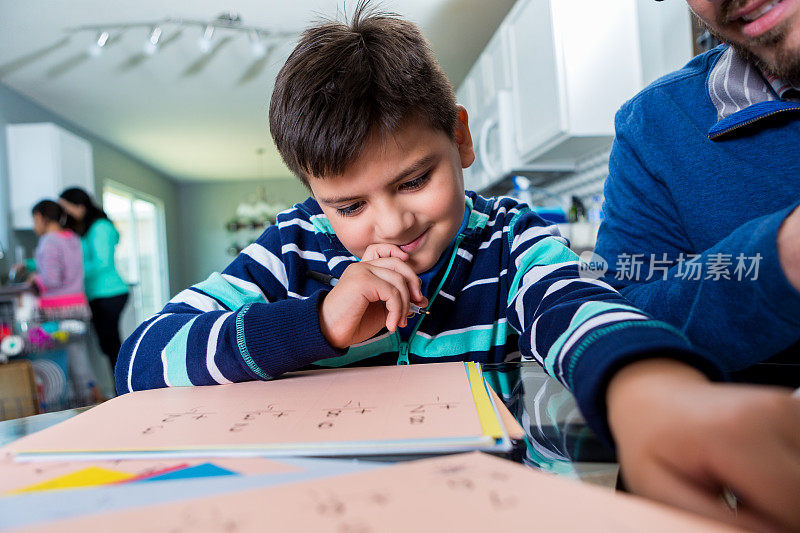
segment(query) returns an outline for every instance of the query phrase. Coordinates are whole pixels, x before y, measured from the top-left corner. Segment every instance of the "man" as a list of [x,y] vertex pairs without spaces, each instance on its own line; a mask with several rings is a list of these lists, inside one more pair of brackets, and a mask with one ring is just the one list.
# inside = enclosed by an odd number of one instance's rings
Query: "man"
[[[655,82],[623,106],[616,116],[616,133],[605,191],[604,220],[595,251],[609,263],[606,279],[638,307],[675,326],[739,380],[800,386],[800,144],[800,0],[686,0],[693,11],[725,45],[698,56],[685,67]],[[626,386],[621,374],[608,392],[610,417],[627,486],[636,492],[721,519],[727,511],[715,493],[738,496],[738,524],[748,528],[796,530],[800,525],[800,502],[796,493],[787,497],[800,473],[796,452],[779,451],[780,443],[800,443],[798,412],[776,394],[782,388],[723,385],[705,395],[698,376],[680,376],[680,369],[643,368],[647,361],[637,363],[653,383],[645,384],[634,365],[624,370],[638,380],[639,402],[618,402],[615,388]],[[668,400],[685,429],[676,432],[668,417],[659,417],[663,432],[651,427],[638,438],[632,421],[639,412],[663,407]],[[708,439],[704,441],[698,428],[705,428]],[[688,389],[696,381],[698,391]]]
[[800,0],[688,0],[689,6],[718,38],[728,44],[696,57],[686,67],[657,81],[623,106],[616,117],[616,134],[606,188],[605,222],[600,230],[596,252],[609,262],[608,280],[636,305],[681,329],[697,346],[706,350],[739,380],[800,386],[800,211],[800,52]]

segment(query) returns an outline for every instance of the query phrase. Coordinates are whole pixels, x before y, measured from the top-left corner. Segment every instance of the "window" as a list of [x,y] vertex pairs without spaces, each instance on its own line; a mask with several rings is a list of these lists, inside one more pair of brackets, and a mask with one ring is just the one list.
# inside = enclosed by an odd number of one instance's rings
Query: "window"
[[122,330],[123,335],[127,336],[135,326],[163,308],[168,298],[168,268],[166,258],[166,236],[163,203],[157,199],[147,196],[127,187],[108,181],[103,189],[103,207],[120,234],[120,241],[114,254],[117,266],[123,279],[131,285],[131,305],[133,311],[132,322],[123,319]]

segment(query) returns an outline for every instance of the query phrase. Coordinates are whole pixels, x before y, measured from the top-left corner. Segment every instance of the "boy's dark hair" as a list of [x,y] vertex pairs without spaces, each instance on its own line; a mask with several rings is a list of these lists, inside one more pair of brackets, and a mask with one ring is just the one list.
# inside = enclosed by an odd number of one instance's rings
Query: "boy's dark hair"
[[434,57],[429,44],[416,25],[394,14],[377,12],[368,7],[369,0],[360,0],[349,24],[327,21],[306,30],[277,77],[270,105],[269,120],[271,134],[287,166],[308,186],[308,176],[339,175],[358,158],[369,137],[377,133],[394,133],[411,118],[424,120],[431,128],[444,131],[453,139],[457,114],[455,96],[452,86]]
[[40,214],[45,220],[56,222],[63,226],[65,222],[65,213],[62,207],[54,201],[46,199],[35,204],[31,210],[32,214]]

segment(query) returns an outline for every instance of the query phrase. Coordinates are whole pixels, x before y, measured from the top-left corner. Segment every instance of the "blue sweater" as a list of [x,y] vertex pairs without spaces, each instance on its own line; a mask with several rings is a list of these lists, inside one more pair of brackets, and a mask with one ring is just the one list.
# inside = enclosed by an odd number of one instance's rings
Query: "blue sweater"
[[[707,350],[723,369],[731,371],[745,368],[779,353],[800,364],[800,295],[787,281],[778,261],[776,238],[781,223],[800,201],[800,105],[779,100],[757,103],[720,120],[709,96],[710,73],[727,47],[719,47],[695,58],[682,69],[655,82],[623,106],[616,116],[616,133],[605,190],[604,221],[600,229],[596,250],[611,266],[606,279],[636,305],[680,329],[698,346]],[[630,279],[632,254],[643,254],[644,267],[638,279]],[[687,263],[679,263],[697,253],[695,262],[704,266],[699,279],[687,274]],[[648,271],[651,254],[672,268]],[[739,255],[750,272],[736,271]],[[730,279],[724,279],[719,270],[726,270]]]
[[301,368],[456,361],[498,362],[532,358],[573,391],[588,422],[610,442],[605,419],[605,385],[613,372],[628,361],[662,354],[683,359],[714,374],[715,366],[693,351],[685,338],[671,327],[634,308],[602,280],[579,278],[577,257],[557,234],[526,206],[509,198],[487,199],[470,192],[464,197],[469,216],[455,240],[443,271],[428,294],[430,315],[422,316],[407,336],[385,331],[344,351],[331,347],[321,333],[317,307],[329,288],[307,276],[309,269],[340,277],[347,266],[358,260],[344,248],[313,198],[278,215],[277,221],[223,271],[175,296],[159,313],[142,324],[122,346],[115,372],[118,393],[167,386],[205,385],[270,378]]

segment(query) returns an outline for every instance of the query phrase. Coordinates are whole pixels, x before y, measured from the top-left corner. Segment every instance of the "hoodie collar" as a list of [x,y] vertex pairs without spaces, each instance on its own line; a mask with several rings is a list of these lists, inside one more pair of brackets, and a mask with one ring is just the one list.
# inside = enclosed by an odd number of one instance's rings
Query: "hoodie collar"
[[791,94],[792,87],[776,78],[771,82],[767,80],[759,69],[743,59],[732,47],[726,47],[719,56],[708,77],[708,94],[717,112],[717,121],[708,132],[709,139],[716,140],[729,137],[735,132],[751,126],[765,118],[784,112],[800,113],[800,103],[781,99],[781,95],[787,96]]

